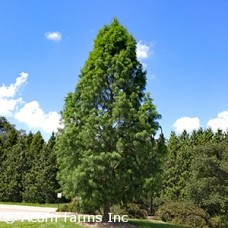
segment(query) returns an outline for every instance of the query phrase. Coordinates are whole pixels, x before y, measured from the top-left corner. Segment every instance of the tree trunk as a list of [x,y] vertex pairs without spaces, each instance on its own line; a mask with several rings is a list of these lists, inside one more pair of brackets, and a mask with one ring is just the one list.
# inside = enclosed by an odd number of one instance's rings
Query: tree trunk
[[109,222],[109,218],[110,208],[110,203],[108,202],[107,201],[104,205],[103,216],[102,221],[105,222]]

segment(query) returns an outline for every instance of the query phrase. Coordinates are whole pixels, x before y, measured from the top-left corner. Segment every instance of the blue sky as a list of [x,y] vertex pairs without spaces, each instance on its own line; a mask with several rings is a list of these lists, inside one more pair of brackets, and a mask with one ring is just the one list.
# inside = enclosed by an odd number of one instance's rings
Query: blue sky
[[40,130],[47,139],[51,131],[55,131],[59,125],[59,113],[63,106],[65,96],[75,88],[80,70],[92,49],[93,42],[99,29],[105,24],[109,24],[116,16],[135,38],[138,43],[138,56],[147,70],[147,89],[151,94],[162,118],[160,122],[167,138],[172,130],[179,132],[185,129],[190,131],[200,126],[204,128],[209,126],[214,130],[221,128],[225,130],[228,126],[228,1],[224,0],[215,1],[211,0],[156,0],[92,0],[66,0],[62,1],[46,0],[35,1],[25,0],[0,0],[0,114],[5,116],[20,129],[36,131]]

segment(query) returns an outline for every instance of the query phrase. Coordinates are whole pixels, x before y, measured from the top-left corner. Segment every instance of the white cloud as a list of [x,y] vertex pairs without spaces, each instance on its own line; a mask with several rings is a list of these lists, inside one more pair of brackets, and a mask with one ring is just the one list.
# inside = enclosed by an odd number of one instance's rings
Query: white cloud
[[23,102],[22,99],[23,98],[16,97],[16,94],[21,87],[22,86],[27,82],[28,73],[23,72],[16,78],[16,82],[7,86],[4,83],[0,88],[0,115],[8,117],[8,116],[12,116],[18,105]]
[[46,32],[45,35],[46,39],[53,41],[59,42],[60,40],[61,42],[62,36],[60,32]]
[[210,119],[207,124],[207,126],[211,128],[214,132],[218,130],[219,129],[223,130],[224,131],[228,130],[228,111],[224,111],[219,113],[218,113],[217,117],[213,119]]
[[16,88],[18,88],[27,82],[28,74],[28,73],[23,72],[19,74],[21,75],[20,76],[16,78],[16,83],[15,84]]
[[174,127],[176,132],[179,133],[183,132],[183,130],[187,130],[185,131],[190,132],[193,130],[200,128],[200,121],[198,117],[182,117],[178,119],[177,119],[175,123],[173,124],[173,128]]
[[55,132],[61,127],[60,122],[60,115],[55,111],[45,113],[42,109],[37,101],[34,101],[26,103],[22,97],[18,96],[18,92],[21,87],[27,83],[28,73],[22,72],[16,79],[15,83],[11,84],[8,86],[4,84],[0,87],[0,116],[11,117],[15,118],[18,122],[24,123],[29,127],[27,128],[32,128],[37,130],[41,130],[47,133]]
[[19,122],[27,124],[29,128],[40,129],[47,133],[56,132],[58,128],[60,128],[61,127],[60,122],[60,115],[55,111],[50,112],[46,114],[40,107],[39,103],[37,101],[34,101],[27,103],[17,112],[16,111],[15,117]]
[[26,83],[28,75],[28,73],[23,72],[19,74],[21,75],[16,78],[16,82],[13,84],[9,84],[11,85],[7,86],[4,84],[0,87],[0,98],[4,98],[5,97],[7,98],[14,97],[16,93],[19,89],[20,87]]
[[142,43],[144,42],[140,40],[137,44],[136,47],[136,54],[138,59],[141,60],[149,58],[149,55],[154,52],[153,51],[153,49],[151,52],[151,50],[150,46],[145,43]]
[[22,99],[20,98],[16,99],[12,99],[0,98],[0,116],[3,116],[8,117],[13,115],[13,112],[16,108],[18,104],[22,102]]

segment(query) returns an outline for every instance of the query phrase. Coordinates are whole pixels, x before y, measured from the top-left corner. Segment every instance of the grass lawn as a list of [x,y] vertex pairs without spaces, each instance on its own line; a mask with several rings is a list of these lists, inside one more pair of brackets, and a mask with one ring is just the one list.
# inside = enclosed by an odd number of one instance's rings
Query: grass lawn
[[4,222],[0,222],[0,227],[3,228],[31,228],[39,228],[37,227],[44,228],[66,228],[81,228],[83,227],[77,224],[73,223],[72,224],[69,220],[65,221],[63,220],[65,219],[58,219],[58,222],[39,222],[16,222],[12,224],[8,224]]
[[129,223],[135,225],[139,227],[146,228],[184,228],[184,227],[186,228],[186,226],[176,225],[172,224],[164,223],[158,221],[144,220],[135,219],[131,219],[130,218]]
[[[78,224],[72,222],[68,219],[64,220],[63,218],[58,218],[57,222],[49,220],[46,222],[15,222],[11,224],[8,224],[4,222],[0,222],[0,227],[3,228],[12,228],[10,227],[17,228],[30,228],[28,227],[37,228],[39,227],[44,228],[72,228],[82,228],[82,226]],[[147,228],[186,228],[186,226],[174,225],[172,224],[162,223],[158,221],[145,220],[133,219],[129,219],[129,223],[138,226],[136,227]],[[58,204],[46,204],[26,203],[5,202],[0,202],[0,204],[12,205],[27,206],[32,206],[47,207],[58,208]]]
[[28,203],[20,202],[22,203],[14,202],[0,202],[0,204],[11,205],[26,206],[30,206],[45,207],[58,208],[58,204],[44,204],[32,203]]
[[[78,224],[73,223],[68,220],[65,221],[64,219],[60,218],[59,217],[58,222],[41,222],[43,223],[37,222],[16,222],[12,224],[8,224],[4,222],[0,222],[0,227],[3,228],[30,228],[28,227],[35,228],[39,228],[37,227],[44,228],[68,228],[84,228]],[[184,228],[184,226],[180,226],[176,225],[162,223],[146,220],[130,220],[129,223],[132,224],[136,225],[137,227],[146,228]]]

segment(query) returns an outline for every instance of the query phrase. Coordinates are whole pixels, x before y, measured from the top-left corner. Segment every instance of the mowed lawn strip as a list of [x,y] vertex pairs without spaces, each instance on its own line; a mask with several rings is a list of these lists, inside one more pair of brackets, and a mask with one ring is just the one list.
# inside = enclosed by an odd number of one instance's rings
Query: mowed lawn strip
[[26,206],[32,206],[41,207],[45,207],[56,208],[56,209],[58,208],[58,204],[45,204],[31,203],[19,202],[21,203],[15,202],[0,202],[1,205],[11,205]]
[[[76,223],[70,221],[70,219],[58,218],[57,221],[51,221],[51,219],[48,219],[47,222],[23,222],[17,221],[11,224],[7,224],[6,222],[0,222],[0,227],[3,228],[8,227],[12,227],[16,228],[16,227],[20,228],[27,227],[35,227],[33,228],[39,227],[46,228],[50,227],[52,228],[56,227],[63,228],[67,227],[71,228],[72,227],[76,228],[80,228],[84,227]],[[149,228],[183,228],[188,226],[186,226],[177,225],[155,221],[139,219],[129,219],[129,223],[138,226],[136,227]],[[0,202],[0,204],[11,205],[26,206],[43,207],[58,208],[58,204],[46,204],[26,203],[4,202]]]
[[22,222],[18,221],[11,224],[7,224],[6,222],[0,222],[0,227],[3,228],[31,228],[29,227],[36,228],[40,227],[43,228],[79,228],[84,228],[78,224],[70,222],[69,220],[65,220],[62,218],[60,218],[56,221],[58,222],[52,221],[50,220],[52,219],[48,219],[47,222]]
[[187,226],[173,224],[161,222],[162,221],[155,221],[139,219],[131,219],[130,218],[129,223],[138,226],[136,227],[151,228],[186,228]]
[[[15,222],[12,224],[8,224],[4,222],[0,222],[0,227],[3,228],[12,228],[10,227],[17,228],[28,228],[30,227],[35,228],[39,227],[46,228],[71,228],[83,228],[83,226],[79,224],[71,222],[69,219],[58,218],[57,222],[49,220],[46,222]],[[139,220],[133,219],[135,220],[129,220],[129,223],[138,226],[136,227],[149,228],[186,228],[186,226],[175,225],[173,224],[161,223],[156,221],[144,220]]]

